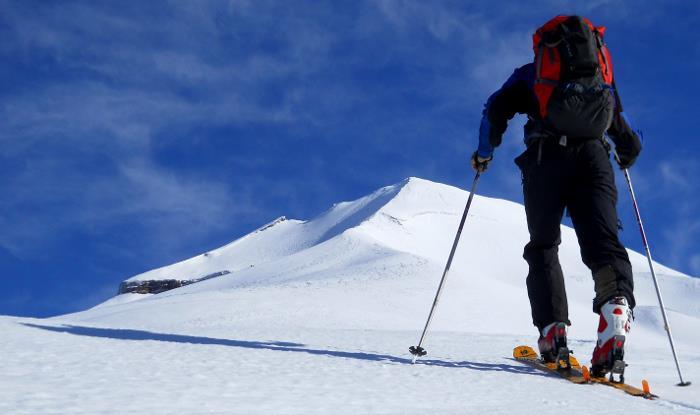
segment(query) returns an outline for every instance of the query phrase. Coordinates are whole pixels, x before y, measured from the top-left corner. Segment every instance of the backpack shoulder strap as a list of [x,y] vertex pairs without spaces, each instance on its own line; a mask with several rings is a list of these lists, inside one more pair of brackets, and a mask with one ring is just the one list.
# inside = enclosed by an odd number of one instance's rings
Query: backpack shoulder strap
[[599,55],[601,67],[601,74],[602,74],[604,83],[609,85],[614,86],[613,68],[612,67],[609,51],[603,39],[604,34],[606,29],[604,26],[595,27],[593,31],[595,35],[597,46],[599,51]]

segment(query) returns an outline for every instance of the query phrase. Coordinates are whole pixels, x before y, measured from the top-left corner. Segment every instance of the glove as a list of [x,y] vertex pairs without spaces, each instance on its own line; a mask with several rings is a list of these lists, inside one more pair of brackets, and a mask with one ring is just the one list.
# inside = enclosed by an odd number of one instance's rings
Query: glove
[[493,159],[493,155],[487,158],[483,158],[479,156],[477,150],[472,154],[471,161],[471,165],[474,170],[481,173],[485,172],[487,170],[489,162]]
[[636,131],[638,132],[630,134],[626,140],[618,139],[616,142],[615,137],[611,137],[615,143],[615,150],[617,155],[616,160],[621,169],[628,169],[634,164],[642,148],[640,137],[642,137],[641,131]]
[[621,152],[618,148],[617,153],[617,160],[618,164],[621,169],[629,169],[635,162],[639,153],[632,154],[624,152]]

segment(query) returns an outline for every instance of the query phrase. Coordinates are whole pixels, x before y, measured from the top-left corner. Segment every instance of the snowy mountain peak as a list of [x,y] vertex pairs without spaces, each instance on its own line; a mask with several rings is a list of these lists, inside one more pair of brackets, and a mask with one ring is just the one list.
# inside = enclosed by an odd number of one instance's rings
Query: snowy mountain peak
[[[234,292],[251,287],[276,287],[281,285],[338,284],[354,286],[361,290],[378,282],[385,284],[383,298],[377,300],[380,306],[398,290],[409,286],[429,297],[444,266],[469,193],[455,187],[411,177],[393,185],[384,187],[356,200],[338,203],[318,216],[307,221],[280,218],[233,242],[204,254],[132,277],[124,283],[141,284],[158,281],[170,290],[154,297],[188,294],[208,295],[219,292]],[[458,247],[450,275],[451,293],[446,294],[441,307],[456,315],[464,313],[465,301],[473,316],[486,319],[500,318],[514,322],[510,329],[529,327],[529,309],[525,286],[527,266],[522,257],[522,248],[529,239],[523,207],[516,203],[476,195]],[[596,326],[590,312],[593,287],[590,271],[581,262],[577,241],[573,229],[563,226],[560,258],[565,274],[572,316],[586,316],[582,327]],[[655,270],[670,293],[669,308],[679,313],[675,318],[688,324],[700,317],[700,308],[695,299],[700,290],[700,282],[658,264]],[[658,329],[661,323],[655,318],[657,307],[645,256],[629,251],[636,279],[637,310],[639,325],[650,330]],[[514,320],[509,307],[493,310],[486,303],[493,298],[503,299],[524,313]],[[455,324],[454,319],[437,317],[434,324],[444,327]],[[372,306],[364,311],[371,314]]]
[[169,280],[192,281],[217,272],[232,271],[294,253],[322,243],[358,226],[376,216],[381,215],[397,219],[393,215],[411,215],[411,210],[420,209],[422,204],[444,204],[445,198],[441,196],[441,192],[460,193],[458,189],[414,177],[410,177],[394,185],[386,186],[356,200],[336,203],[328,210],[308,221],[290,220],[283,216],[228,244],[190,259],[133,276],[124,282],[131,283],[159,280]]
[[352,201],[337,203],[332,208],[315,218],[307,222],[309,228],[313,228],[313,232],[320,233],[315,242],[320,243],[374,219],[380,221],[388,219],[398,226],[403,221],[419,215],[438,214],[454,214],[460,212],[469,193],[455,187],[415,177],[409,177],[396,184],[383,187],[365,196]]

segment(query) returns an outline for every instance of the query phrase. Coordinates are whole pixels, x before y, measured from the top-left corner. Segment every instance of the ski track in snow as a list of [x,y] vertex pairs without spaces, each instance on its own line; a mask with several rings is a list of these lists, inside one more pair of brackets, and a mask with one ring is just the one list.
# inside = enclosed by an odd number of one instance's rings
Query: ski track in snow
[[[627,353],[627,381],[637,385],[646,377],[660,400],[647,401],[601,385],[576,385],[521,364],[510,357],[515,345],[536,343],[536,331],[532,328],[524,280],[526,266],[520,257],[527,234],[522,205],[477,196],[425,346],[429,354],[413,366],[407,348],[417,343],[468,194],[458,189],[413,178],[354,201],[340,203],[311,221],[281,221],[204,255],[141,274],[133,279],[197,277],[228,268],[230,274],[156,295],[121,295],[85,312],[48,319],[0,317],[0,414],[452,414],[475,413],[504,414],[560,414],[564,412],[654,414],[700,414],[700,353],[695,346],[700,342],[700,281],[657,265],[685,377],[695,383],[686,389],[673,386],[678,381],[644,257],[630,251],[636,278],[638,309]],[[593,285],[587,269],[581,264],[573,230],[563,227],[560,253],[567,280],[571,319],[571,347],[584,365],[588,360],[594,344],[597,317],[589,311]]]

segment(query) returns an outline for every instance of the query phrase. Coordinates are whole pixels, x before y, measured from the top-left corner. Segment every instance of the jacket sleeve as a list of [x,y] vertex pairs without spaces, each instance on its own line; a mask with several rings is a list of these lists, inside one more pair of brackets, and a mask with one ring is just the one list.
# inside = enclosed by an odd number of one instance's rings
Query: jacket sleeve
[[534,65],[530,63],[515,70],[514,72],[501,88],[489,97],[484,107],[479,132],[479,144],[477,152],[480,157],[489,158],[493,155],[494,149],[501,144],[503,134],[506,130],[508,121],[517,113],[527,113],[532,99],[531,87],[534,80]]
[[634,161],[641,151],[641,142],[639,137],[632,127],[627,117],[625,116],[619,96],[616,87],[613,91],[615,98],[615,108],[611,125],[607,132],[608,135],[615,144],[616,150],[621,159]]

